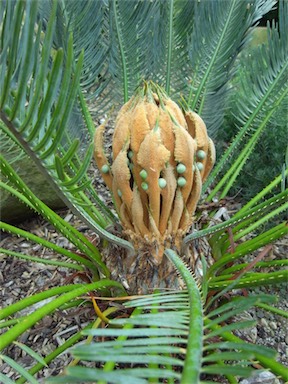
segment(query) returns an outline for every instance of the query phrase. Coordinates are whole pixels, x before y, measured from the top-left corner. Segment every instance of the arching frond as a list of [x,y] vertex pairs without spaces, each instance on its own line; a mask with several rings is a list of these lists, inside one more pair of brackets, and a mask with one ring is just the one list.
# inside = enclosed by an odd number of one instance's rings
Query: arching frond
[[105,237],[116,241],[132,250],[130,244],[105,231],[104,227],[114,220],[112,214],[101,201],[94,190],[91,179],[87,175],[92,156],[91,135],[94,131],[88,116],[85,112],[85,101],[81,97],[79,86],[83,58],[80,54],[78,62],[74,65],[73,41],[70,35],[67,45],[65,60],[62,47],[56,50],[52,49],[57,11],[57,1],[53,2],[48,22],[44,19],[37,20],[38,1],[17,2],[15,12],[11,12],[11,3],[7,2],[4,11],[3,28],[1,41],[4,45],[1,54],[1,73],[0,78],[2,82],[1,105],[1,119],[16,140],[35,161],[64,201],[96,232]]
[[[142,79],[156,81],[166,88],[167,92],[178,97],[182,96],[188,101],[188,105],[203,116],[211,133],[215,133],[221,124],[227,91],[227,84],[233,72],[232,67],[238,54],[247,39],[248,31],[262,15],[270,10],[274,3],[261,0],[251,3],[244,1],[199,2],[178,0],[147,2],[135,1],[131,7],[131,2],[115,0],[107,1],[78,2],[64,1],[58,7],[57,36],[61,35],[61,41],[57,41],[58,47],[64,45],[63,40],[65,36],[67,41],[69,32],[73,31],[76,58],[84,49],[84,61],[80,84],[97,103],[96,110],[103,115],[109,108],[129,99]],[[49,12],[44,4],[45,13]]]
[[[250,321],[237,321],[231,322],[231,318],[237,319],[238,315],[258,303],[271,303],[274,299],[269,296],[252,296],[248,298],[238,297],[210,312],[208,316],[203,316],[205,309],[197,283],[181,260],[173,251],[169,250],[165,253],[174,263],[187,286],[187,290],[180,292],[157,293],[130,301],[124,305],[130,308],[137,307],[129,318],[115,319],[110,322],[116,327],[111,328],[88,330],[83,333],[97,337],[106,337],[111,340],[94,342],[87,345],[78,345],[73,350],[73,355],[83,361],[98,362],[104,363],[103,369],[82,367],[67,367],[65,376],[51,379],[50,382],[87,382],[104,380],[110,383],[128,383],[132,382],[147,383],[152,377],[155,382],[166,380],[171,383],[175,380],[180,383],[207,383],[218,374],[232,378],[236,376],[245,377],[249,376],[253,370],[252,365],[256,358],[262,364],[283,375],[285,369],[274,360],[276,353],[271,349],[243,342],[231,333],[232,330],[241,329],[252,325]],[[120,369],[121,362],[126,364],[124,369]]]
[[[256,48],[253,54],[241,61],[241,65],[239,69],[241,76],[239,77],[241,82],[235,89],[236,104],[234,114],[238,123],[239,131],[232,143],[226,151],[208,178],[204,186],[204,190],[208,187],[224,166],[230,168],[228,170],[210,194],[209,199],[213,198],[217,192],[221,192],[220,197],[226,196],[229,190],[239,174],[245,163],[250,156],[262,134],[277,114],[281,114],[281,109],[286,108],[287,104],[287,78],[288,62],[287,35],[284,31],[287,30],[288,25],[287,10],[287,2],[280,2],[280,11],[279,28],[275,25],[269,30],[268,39],[268,45]],[[235,150],[249,134],[244,146],[234,163],[231,165],[233,159],[235,159]]]
[[[165,35],[164,31],[167,21],[167,2],[160,1],[154,2],[146,2],[135,1],[131,7],[131,3],[116,0],[104,1],[72,2],[68,0],[59,4],[58,15],[60,21],[56,27],[57,36],[62,35],[62,39],[55,42],[58,47],[63,45],[63,33],[66,39],[72,31],[76,57],[84,50],[84,63],[80,82],[82,88],[88,92],[87,96],[97,99],[97,111],[105,111],[113,105],[118,105],[126,101],[132,95],[142,79],[159,76],[159,70],[163,63],[163,58],[167,50],[167,42],[160,37]],[[43,14],[49,11],[44,3],[43,7]]]
[[[201,2],[195,9],[195,24],[193,32],[189,38],[190,42],[188,49],[191,72],[189,79],[191,84],[187,84],[190,90],[188,99],[188,104],[190,108],[197,111],[203,118],[211,134],[215,135],[222,122],[224,114],[224,109],[226,102],[228,81],[233,73],[232,67],[238,54],[246,40],[248,32],[251,27],[267,10],[267,3],[261,2],[249,3],[245,1],[225,1],[213,2],[215,1]],[[270,2],[270,6],[273,7],[273,2]]]
[[[201,230],[202,231],[192,233],[186,236],[183,241],[183,246],[196,239],[205,236],[217,234],[217,241],[220,241],[220,232],[224,233],[227,228],[231,228],[234,233],[248,227],[249,228],[246,233],[252,231],[251,225],[254,230],[261,225],[281,212],[287,210],[287,199],[288,191],[287,189],[264,201],[262,199],[270,192],[272,188],[281,183],[282,175],[279,175],[276,179],[267,186],[267,188],[262,191],[257,195],[231,218],[223,222]],[[284,175],[288,175],[288,170],[286,170]],[[245,232],[241,232],[244,237]],[[262,200],[262,202],[258,204],[258,202]]]

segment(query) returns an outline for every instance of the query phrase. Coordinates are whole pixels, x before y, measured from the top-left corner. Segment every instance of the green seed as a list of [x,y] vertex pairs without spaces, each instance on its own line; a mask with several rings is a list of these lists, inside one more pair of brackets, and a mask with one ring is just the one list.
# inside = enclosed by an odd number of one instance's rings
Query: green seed
[[128,150],[128,156],[130,160],[133,156],[133,152],[131,149],[129,152]]
[[178,186],[182,187],[185,186],[186,182],[186,179],[183,177],[179,177],[177,180],[177,182]]
[[167,184],[166,180],[163,178],[159,178],[158,180],[158,184],[161,189],[165,188]]
[[146,179],[148,175],[146,170],[144,169],[142,169],[139,174],[142,179],[145,180]]
[[186,170],[186,166],[184,165],[185,164],[179,163],[176,168],[178,173],[181,174],[185,172]]
[[117,193],[119,197],[122,197],[122,193],[118,188]]
[[199,150],[197,153],[197,157],[201,160],[205,159],[206,155],[206,154],[203,150]]
[[204,167],[202,163],[201,162],[197,162],[197,164],[196,164],[198,169],[200,170],[198,171],[202,171]]
[[142,182],[141,185],[142,189],[145,191],[149,190],[148,189],[148,184],[146,182]]
[[106,164],[104,164],[101,168],[101,172],[105,174],[107,174],[109,171],[109,166]]
[[130,170],[132,171],[134,167],[134,164],[133,163],[129,163],[128,165]]

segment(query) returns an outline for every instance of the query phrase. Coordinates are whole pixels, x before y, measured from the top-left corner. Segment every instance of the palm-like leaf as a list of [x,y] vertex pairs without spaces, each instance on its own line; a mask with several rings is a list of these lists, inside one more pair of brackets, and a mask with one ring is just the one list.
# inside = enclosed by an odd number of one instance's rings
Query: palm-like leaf
[[[11,12],[11,2],[7,3],[4,22],[5,26],[9,24],[9,28],[3,30],[3,41],[11,44],[10,49],[3,49],[1,57],[2,64],[1,75],[4,90],[1,101],[1,119],[19,142],[47,176],[65,202],[75,211],[97,232],[111,241],[115,241],[128,248],[132,249],[130,244],[113,236],[102,228],[115,219],[110,212],[99,199],[92,186],[92,181],[87,176],[87,170],[90,164],[92,153],[91,135],[93,131],[91,119],[87,114],[85,102],[79,91],[79,85],[82,63],[82,54],[73,70],[74,58],[71,36],[67,42],[65,61],[62,47],[54,51],[52,47],[57,6],[57,2],[53,2],[43,42],[41,40],[41,25],[36,19],[38,7],[36,2],[17,3],[16,12]],[[19,22],[24,16],[24,11],[29,16],[23,24],[23,29],[17,27]],[[35,25],[37,29],[37,34],[33,33]],[[99,207],[100,211],[96,209],[92,202]],[[18,48],[19,40],[23,44]],[[84,125],[87,129],[84,137]],[[4,161],[1,165],[5,168]]]
[[[159,383],[163,380],[185,383],[190,382],[199,383],[201,374],[203,384],[216,375],[247,377],[251,372],[254,358],[266,365],[270,360],[270,368],[279,374],[284,374],[284,368],[273,360],[275,353],[270,349],[243,342],[229,332],[233,330],[251,326],[251,322],[243,322],[231,323],[223,327],[219,325],[262,301],[269,303],[274,298],[266,296],[252,296],[248,298],[237,298],[233,301],[223,305],[212,311],[204,317],[205,308],[197,282],[192,276],[189,271],[173,251],[167,251],[167,255],[175,264],[187,286],[187,290],[180,292],[161,293],[129,301],[125,306],[137,308],[128,319],[118,319],[110,322],[118,328],[87,330],[85,334],[96,336],[116,337],[115,340],[93,343],[86,345],[80,345],[73,349],[73,355],[83,361],[105,362],[103,370],[84,367],[67,367],[66,376],[54,379],[50,382],[88,382],[101,380],[113,383],[132,382],[147,383],[150,378]],[[126,364],[124,369],[119,370],[118,365],[122,363]],[[131,365],[130,369],[127,364]]]
[[[249,30],[260,18],[272,8],[275,2],[268,2],[261,0],[252,4],[245,1],[197,2],[177,0],[150,2],[135,2],[132,7],[129,3],[116,0],[79,3],[64,1],[60,17],[64,17],[69,30],[73,32],[77,54],[85,46],[85,57],[82,78],[82,87],[95,96],[99,96],[96,108],[98,115],[104,113],[105,107],[102,103],[103,96],[106,107],[125,101],[133,94],[141,79],[151,79],[156,80],[165,87],[167,92],[178,97],[183,94],[190,107],[203,115],[210,132],[214,135],[221,125],[224,113],[223,108],[227,94],[227,84],[233,73],[232,67],[247,38]],[[63,35],[63,31],[59,29],[59,34]]]
[[190,108],[197,111],[203,118],[213,138],[222,123],[227,95],[227,85],[233,73],[233,65],[238,54],[247,39],[249,29],[262,15],[268,11],[269,7],[268,3],[262,2],[254,3],[252,7],[248,7],[246,1],[232,1],[213,2],[213,1],[200,3],[196,8],[195,15],[195,26],[193,32],[190,37],[189,45],[187,46],[190,63],[189,68],[192,72],[189,79],[191,83],[188,100],[187,102]]
[[[238,121],[239,131],[233,142],[218,163],[206,182],[204,189],[209,185],[220,171],[225,163],[227,168],[227,161],[230,166],[229,169],[210,194],[209,199],[213,198],[217,192],[221,192],[220,197],[223,198],[228,192],[247,160],[251,155],[259,139],[268,125],[275,116],[282,114],[281,110],[285,110],[287,103],[287,90],[286,83],[288,59],[287,38],[285,31],[288,25],[287,8],[287,2],[281,2],[280,7],[279,31],[275,24],[272,29],[268,29],[268,46],[262,46],[254,52],[254,54],[241,61],[240,72],[241,84],[234,89],[237,94],[236,110],[233,112]],[[231,166],[231,156],[239,145],[248,134],[250,134],[246,141],[246,144],[235,161],[235,155],[233,158],[234,162]]]

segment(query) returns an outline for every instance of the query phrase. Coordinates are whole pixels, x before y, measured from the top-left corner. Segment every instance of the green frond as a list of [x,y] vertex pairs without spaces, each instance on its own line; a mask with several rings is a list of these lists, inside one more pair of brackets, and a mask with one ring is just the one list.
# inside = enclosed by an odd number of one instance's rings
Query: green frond
[[[227,229],[231,228],[231,230],[236,241],[237,239],[237,231],[239,239],[248,233],[250,233],[287,209],[287,199],[288,189],[264,201],[257,205],[248,204],[240,210],[231,218],[225,221],[194,232],[187,235],[183,240],[182,244],[183,252],[189,243],[197,239],[205,236],[206,237],[212,235],[210,240],[211,246],[214,251],[214,256],[216,259],[222,254],[217,252],[217,249],[221,248],[224,239],[224,243],[228,238]],[[264,193],[260,192],[258,197],[253,200],[253,204],[257,201],[259,196],[263,197]],[[285,232],[286,225],[279,235],[282,236]],[[266,193],[270,190],[271,184],[266,188]],[[278,183],[281,181],[281,177],[277,177]],[[269,239],[272,241],[279,237]],[[273,186],[276,183],[272,182]],[[225,244],[228,248],[228,243]]]
[[[190,42],[188,50],[191,72],[187,86],[189,90],[189,97],[186,99],[189,107],[201,115],[205,122],[211,135],[214,136],[218,129],[222,123],[227,95],[227,85],[233,73],[232,67],[239,52],[242,48],[247,38],[248,31],[267,9],[267,2],[263,8],[263,1],[251,3],[244,1],[232,0],[234,1],[214,1],[200,2],[195,9],[194,24],[193,32],[189,38]],[[271,8],[274,2],[270,2]]]
[[[0,354],[0,358],[12,368],[24,377],[25,377],[28,382],[32,384],[39,384],[37,380],[25,369],[19,364],[14,360],[8,356]],[[5,379],[4,380],[4,384],[9,383],[9,381]]]
[[124,86],[124,101],[133,94],[142,79],[149,79],[154,75],[160,72],[157,70],[163,66],[163,54],[167,49],[166,41],[161,41],[158,36],[165,36],[165,31],[168,22],[170,1],[169,3],[161,1],[155,2],[135,2],[133,7],[127,2],[112,0],[112,10],[115,23],[111,25],[110,33],[113,51],[111,58],[111,67],[114,79],[122,74],[120,78],[121,82]]
[[[268,35],[268,46],[264,45],[255,49],[249,57],[245,56],[245,60],[241,60],[241,65],[239,69],[241,75],[239,76],[241,83],[235,89],[236,104],[233,113],[238,122],[239,131],[238,133],[208,178],[204,186],[204,191],[212,183],[224,166],[229,168],[210,194],[208,198],[210,201],[219,190],[221,198],[227,195],[229,190],[235,181],[241,170],[251,155],[262,134],[265,134],[265,130],[277,115],[282,114],[281,110],[287,106],[287,92],[286,81],[288,66],[287,36],[283,31],[288,27],[287,8],[287,2],[282,1],[280,12],[282,16],[279,20],[279,31],[275,25],[270,28]],[[244,147],[235,159],[235,150],[240,144]],[[246,140],[243,146],[244,137]]]
[[195,12],[196,2],[185,0],[174,0],[173,6],[174,8],[174,13],[172,29],[172,35],[173,39],[172,44],[173,50],[171,60],[171,90],[170,94],[180,96],[187,85],[188,79],[191,74],[191,70],[188,53],[189,47],[189,36],[191,36],[194,27],[195,19]]
[[[94,329],[86,330],[83,334],[96,337],[96,342],[79,345],[72,349],[73,355],[82,361],[105,362],[104,369],[83,367],[79,366],[66,368],[64,376],[49,379],[49,382],[73,382],[90,381],[118,383],[131,382],[148,383],[150,378],[157,382],[164,380],[176,380],[183,384],[187,382],[187,378],[195,384],[200,383],[205,383],[216,375],[248,377],[254,369],[250,365],[257,360],[266,364],[268,359],[271,363],[268,368],[273,367],[276,352],[268,348],[246,343],[235,336],[229,331],[251,326],[251,322],[237,322],[237,316],[254,305],[263,303],[268,304],[274,301],[274,297],[265,295],[247,297],[238,297],[203,315],[207,309],[203,304],[197,285],[190,273],[181,260],[173,251],[167,249],[166,254],[175,264],[187,286],[187,290],[175,292],[156,293],[152,295],[137,298],[124,304],[127,308],[136,308],[129,318],[121,318],[115,319],[110,322],[111,327],[104,329]],[[279,367],[275,361],[276,368],[283,372],[283,368]],[[125,368],[120,368],[120,363],[126,363]],[[223,327],[223,321],[228,325]],[[235,321],[230,321],[233,316]],[[106,341],[100,341],[104,337]]]
[[[86,173],[92,157],[91,136],[94,131],[93,127],[86,128],[91,122],[87,117],[86,111],[82,113],[81,106],[85,103],[83,99],[78,99],[83,55],[79,55],[77,64],[73,67],[74,57],[72,36],[68,38],[65,58],[62,48],[53,49],[53,40],[57,10],[57,1],[53,2],[47,24],[44,18],[45,31],[41,29],[41,22],[36,21],[38,2],[34,1],[20,2],[11,22],[11,27],[18,31],[18,35],[13,34],[13,40],[8,50],[2,53],[5,58],[5,64],[1,68],[1,78],[5,79],[4,88],[1,101],[1,119],[21,146],[34,161],[45,175],[65,203],[85,221],[96,233],[133,251],[132,246],[126,241],[119,239],[104,229],[107,225],[115,220],[112,214],[99,198],[93,187],[91,178]],[[23,20],[23,27],[18,30],[17,24],[18,18]],[[17,63],[25,63],[25,67],[22,71]],[[23,40],[23,45],[18,49],[18,39]],[[8,18],[10,14],[6,8],[4,17]],[[27,15],[32,15],[23,19],[24,10]],[[59,172],[63,180],[59,180]],[[75,145],[79,141],[81,145]],[[11,38],[10,34],[7,39]]]
[[[76,57],[84,50],[84,61],[80,83],[82,88],[88,92],[85,96],[97,100],[97,111],[101,110],[103,115],[113,105],[118,105],[132,95],[142,79],[156,76],[159,66],[163,66],[162,56],[166,54],[167,44],[159,38],[167,24],[167,3],[162,1],[152,2],[134,2],[132,7],[131,3],[115,0],[105,1],[73,2],[65,0],[59,5],[61,9],[58,16],[61,20],[57,34],[66,36],[72,31]],[[57,41],[58,46],[62,46],[63,41]]]
[[[121,284],[107,279],[104,279],[90,284],[82,285],[78,286],[74,284],[67,291],[67,287],[63,286],[59,292],[67,292],[52,300],[44,306],[25,316],[25,321],[17,324],[12,327],[5,333],[0,336],[0,349],[2,350],[23,333],[30,328],[45,316],[53,312],[59,308],[59,306],[65,303],[90,291],[100,289],[104,289],[107,287],[117,287],[122,289]],[[7,316],[7,311],[3,310],[0,310],[0,318]],[[44,292],[47,295],[53,296],[51,293],[52,289]],[[18,301],[18,311],[20,306]],[[11,309],[12,305],[6,309]],[[26,304],[24,308],[28,307]]]
[[0,121],[0,153],[5,155],[8,161],[11,165],[16,162],[23,160],[23,161],[27,160],[27,156],[24,151],[21,147],[20,144],[9,130],[3,123],[4,122]]
[[[47,219],[54,227],[81,250],[88,255],[92,261],[95,261],[98,266],[103,269],[104,274],[108,275],[109,271],[101,259],[98,249],[91,244],[84,235],[78,232],[73,226],[68,223],[47,206],[39,199],[38,199],[2,156],[0,156],[0,168],[2,173],[6,176],[10,183],[14,184],[14,188],[17,192],[15,194],[18,198],[21,194],[25,195],[23,201],[27,203],[30,207]],[[7,224],[3,223],[1,224],[3,229],[7,228]],[[18,228],[16,233],[21,234],[21,230]],[[13,188],[10,193],[14,193]],[[17,193],[18,190],[21,193]],[[11,226],[8,231],[12,228]]]

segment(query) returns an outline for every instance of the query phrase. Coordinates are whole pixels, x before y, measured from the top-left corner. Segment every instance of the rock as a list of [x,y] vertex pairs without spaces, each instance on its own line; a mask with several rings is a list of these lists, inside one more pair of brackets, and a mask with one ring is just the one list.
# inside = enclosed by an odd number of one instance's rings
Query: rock
[[[254,326],[247,328],[235,330],[235,335],[251,343],[256,343],[257,337],[257,328],[255,324]],[[255,320],[254,317],[248,312],[246,311],[242,313],[237,315],[238,316],[233,317],[233,321],[235,322],[246,321],[251,321]]]
[[266,319],[265,318],[261,318],[260,323],[264,328],[268,328],[268,323]]
[[277,324],[273,321],[270,322],[270,327],[274,330],[278,329],[277,328]]
[[[14,162],[13,163],[13,167],[17,172],[20,177],[24,180],[37,197],[52,209],[58,209],[66,207],[64,203],[56,193],[43,174],[38,169],[36,165],[26,156]],[[16,223],[22,221],[35,215],[35,212],[15,197],[2,188],[1,193],[1,205],[0,212],[1,220],[10,223]]]
[[280,384],[279,380],[277,378],[274,374],[269,371],[257,371],[259,372],[255,372],[250,378],[246,379],[240,381],[239,384]]

